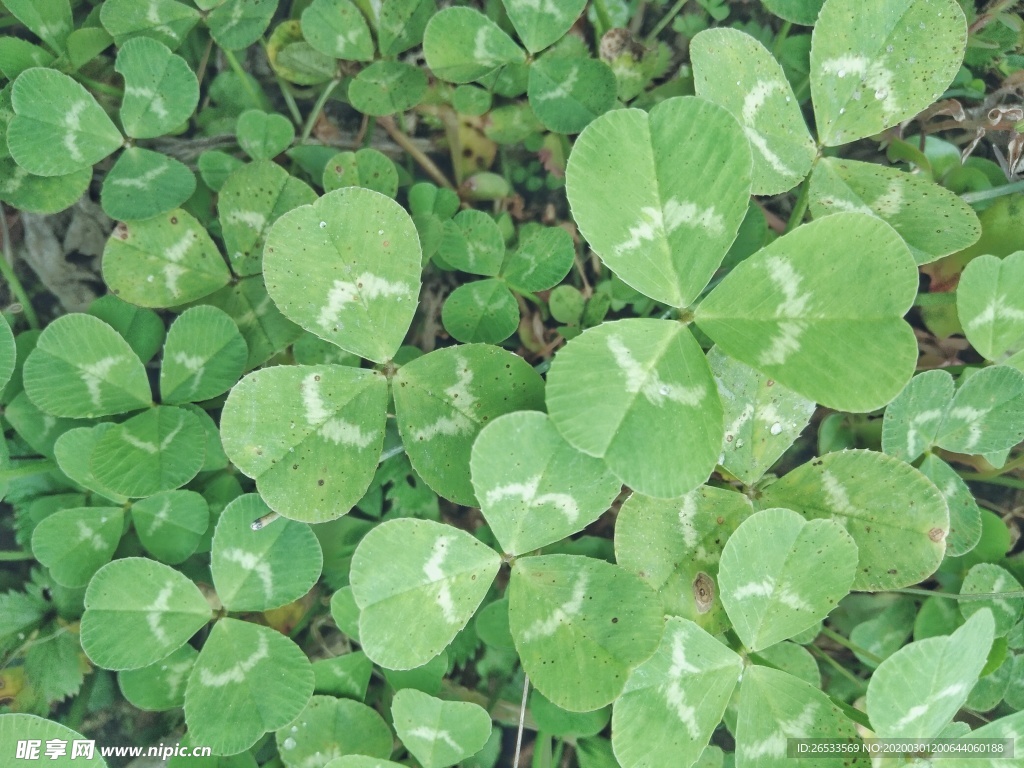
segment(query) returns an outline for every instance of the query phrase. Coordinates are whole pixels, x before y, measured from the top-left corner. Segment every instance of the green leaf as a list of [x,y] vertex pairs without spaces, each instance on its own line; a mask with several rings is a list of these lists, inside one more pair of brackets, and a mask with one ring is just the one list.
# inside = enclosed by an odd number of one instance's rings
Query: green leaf
[[[801,395],[834,409],[861,412],[872,411],[890,402],[910,380],[917,360],[917,341],[910,326],[902,319],[916,296],[918,276],[912,257],[900,237],[884,222],[864,214],[840,213],[807,224],[785,235],[737,265],[699,305],[695,314],[699,325],[725,353],[761,371]],[[883,348],[888,351],[884,357],[875,352]]]
[[907,462],[913,461],[935,444],[939,429],[954,394],[955,387],[952,376],[944,370],[929,370],[916,375],[886,409],[883,421],[882,436],[882,449],[886,453]]
[[181,209],[175,209],[158,217],[124,223],[116,227],[108,240],[103,253],[103,277],[113,292],[126,301],[145,307],[165,307],[179,305],[205,297],[229,283],[230,273],[223,258],[204,227],[192,215]]
[[16,360],[16,349],[14,336],[6,316],[0,315],[0,389],[6,386],[14,371]]
[[451,267],[468,273],[486,276],[493,276],[499,273],[505,253],[504,239],[498,225],[493,218],[484,212],[474,209],[461,210],[451,221],[444,222],[444,235],[438,253],[445,263]]
[[[25,70],[34,67],[45,67],[53,62],[54,57],[41,47],[15,37],[6,37],[0,40],[0,70],[7,79],[13,81]],[[0,153],[7,155],[6,147]]]
[[327,758],[355,754],[380,757],[390,756],[393,744],[393,735],[383,719],[373,708],[359,702],[324,696],[313,696],[295,721],[275,732],[280,758],[288,768],[304,768],[311,765],[323,766]]
[[107,31],[100,26],[90,26],[77,29],[69,35],[67,42],[68,56],[73,71],[77,71],[95,59],[101,53],[113,44],[113,38]]
[[953,80],[963,60],[967,34],[967,27],[963,11],[955,0],[828,0],[822,9],[812,35],[810,84],[819,139],[825,146],[837,146],[874,134],[913,117],[937,100]]
[[245,163],[234,156],[218,150],[208,150],[199,155],[197,165],[203,182],[215,192],[219,192],[229,175]]
[[531,0],[501,0],[518,35],[530,53],[536,53],[558,41],[571,28],[582,12],[586,4],[585,0],[562,0],[558,2],[531,2]]
[[713,471],[719,455],[723,432],[722,409],[706,358],[690,332],[682,324],[650,319],[630,319],[603,323],[569,342],[556,356],[548,375],[547,406],[555,427],[572,446],[583,452],[603,459],[622,482],[641,493],[662,498],[680,497],[703,483]]
[[316,692],[362,701],[365,697],[374,666],[362,651],[353,651],[336,657],[314,661],[313,666],[316,679]]
[[377,27],[378,45],[381,55],[385,57],[394,56],[421,43],[425,27],[437,10],[434,0],[383,0],[380,7]]
[[42,176],[30,174],[26,169],[16,164],[11,157],[0,159],[0,199],[13,207],[26,212],[40,214],[50,214],[60,212],[73,205],[84,194],[92,179],[93,174],[91,165],[68,175],[52,176]]
[[323,767],[326,768],[406,768],[401,764],[387,760],[369,757],[361,755],[349,755],[333,759]]
[[794,636],[825,618],[850,590],[857,564],[857,545],[838,521],[819,519],[809,521],[789,509],[776,508],[761,510],[743,522],[726,542],[719,565],[719,583],[722,601],[737,633],[746,648],[757,651]]
[[563,440],[545,414],[530,411],[502,415],[483,428],[473,446],[471,468],[474,491],[481,504],[481,511],[504,552],[510,555],[519,555],[554,543],[582,530],[606,511],[620,491],[620,483],[600,461],[579,452]]
[[932,483],[913,467],[889,456],[871,451],[844,451],[825,455],[795,469],[773,484],[766,486],[757,504],[760,508],[785,507],[799,512],[809,519],[830,519],[842,524],[858,546],[859,559],[852,589],[870,591],[901,588],[918,583],[935,571],[943,557],[949,521],[945,500]]
[[366,115],[379,116],[389,115],[411,109],[421,102],[427,91],[427,75],[419,68],[405,62],[378,61],[363,69],[350,83],[348,93],[352,106]]
[[91,458],[91,470],[97,481],[107,488],[124,496],[139,498],[178,488],[194,478],[201,468],[205,457],[205,432],[197,417],[184,409],[172,406],[156,406],[109,429],[96,441]]
[[603,61],[590,58],[565,56],[556,51],[540,58],[531,65],[529,70],[528,93],[529,102],[536,116],[547,130],[568,134],[580,132],[598,116],[608,111],[615,103],[615,74],[610,65]]
[[633,493],[623,504],[616,519],[614,543],[616,562],[624,569],[640,577],[660,594],[666,614],[689,619],[708,632],[719,633],[730,626],[716,587],[720,557],[725,543],[741,522],[753,513],[751,501],[742,494],[704,485],[679,499],[659,500]]
[[815,22],[825,0],[762,0],[763,4],[769,11],[787,21],[805,26],[812,26]]
[[85,88],[67,75],[48,68],[31,68],[23,72],[14,83],[11,96],[14,115],[8,127],[7,140],[11,155],[17,163],[31,173],[41,176],[64,176],[91,166],[108,156],[123,144],[122,136],[102,108]]
[[313,0],[303,12],[301,17],[302,31],[305,38],[314,49],[331,57],[351,61],[372,61],[374,57],[374,46],[366,20],[354,4],[348,0]]
[[758,195],[783,193],[796,186],[810,171],[816,150],[803,118],[799,104],[782,68],[768,50],[752,36],[738,30],[719,28],[702,31],[691,41],[690,51],[694,72],[694,86],[697,95],[715,102],[729,111],[739,122],[751,146],[753,163],[751,192]]
[[637,577],[605,561],[573,555],[550,555],[519,558],[513,565],[509,586],[509,625],[524,669],[532,684],[553,703],[571,712],[586,712],[609,704],[621,694],[632,669],[655,653],[663,632],[662,604],[655,593]]
[[300,338],[303,330],[282,315],[267,293],[262,276],[240,280],[209,296],[205,302],[223,310],[234,320],[249,349],[249,358],[245,368],[251,369],[267,361],[275,354]]
[[[739,708],[735,730],[737,768],[785,768],[795,762],[787,756],[787,738],[833,739],[853,743],[857,738],[856,727],[826,694],[817,688],[785,672],[757,665],[751,665],[745,668],[739,694]],[[830,760],[810,759],[797,763],[805,765],[843,765],[852,768],[868,768],[870,761],[863,758],[843,759],[836,758],[835,762]]]
[[143,362],[148,363],[160,349],[166,336],[166,329],[163,321],[154,311],[136,306],[123,300],[112,294],[108,294],[95,300],[89,305],[88,314],[96,317],[108,324],[124,338]]
[[125,81],[124,99],[120,111],[121,121],[127,135],[133,138],[154,138],[171,132],[186,122],[195,110],[199,99],[199,87],[197,78],[185,60],[171,52],[162,42],[146,37],[138,37],[127,41],[120,47],[114,69],[123,76]]
[[951,466],[934,454],[929,454],[918,467],[920,472],[926,476],[935,485],[946,500],[950,516],[950,529],[946,541],[946,557],[960,556],[973,549],[980,540],[982,533],[982,526],[980,510],[967,484]]
[[183,490],[173,490],[156,494],[133,504],[131,510],[132,522],[143,546],[156,560],[173,565],[183,562],[195,552],[210,523],[210,511],[205,497],[193,491]]
[[[362,539],[353,556],[350,576],[353,596],[360,609],[359,638],[363,650],[373,662],[388,669],[403,670],[421,666],[442,651],[473,616],[487,592],[501,562],[498,555],[465,531],[430,521],[401,518],[379,524]],[[381,568],[380,563],[400,563],[402,568]]]
[[267,235],[264,266],[267,290],[284,313],[312,333],[379,364],[392,358],[406,335],[416,309],[422,258],[415,227],[406,211],[390,198],[369,190],[346,186],[282,216]]
[[392,381],[399,430],[409,458],[416,471],[436,493],[459,504],[477,506],[470,479],[470,458],[472,445],[483,426],[500,415],[519,410],[540,410],[543,406],[543,383],[539,375],[521,358],[495,346],[474,344],[440,349],[402,366]]
[[268,27],[278,5],[278,0],[227,0],[210,12],[206,19],[212,38],[221,47],[230,50],[238,50],[246,48],[259,40]]
[[88,418],[121,413],[149,406],[152,401],[148,379],[141,361],[125,340],[103,321],[89,315],[74,313],[59,317],[46,327],[26,361],[23,374],[26,393],[39,409],[52,415],[76,418]]
[[708,352],[708,361],[715,379],[724,411],[725,433],[719,463],[746,484],[751,485],[761,478],[765,473],[794,442],[807,425],[815,409],[814,403],[744,364],[722,353],[717,347]]
[[32,535],[32,551],[39,562],[48,568],[54,581],[63,586],[73,588],[84,587],[98,570],[110,560],[120,540],[124,526],[124,511],[116,507],[81,507],[61,510],[47,517],[36,526]]
[[995,597],[957,602],[962,615],[967,619],[982,609],[990,610],[995,621],[994,630],[995,637],[1005,636],[1019,620],[1024,609],[1024,600],[1020,596],[1022,589],[1021,584],[1006,569],[991,563],[978,563],[970,568],[960,588],[960,595],[976,595],[992,593],[1016,592],[1018,597]]
[[750,191],[750,156],[745,136],[736,120],[723,108],[697,97],[669,98],[647,113],[636,109],[614,110],[594,120],[575,142],[566,171],[566,189],[572,212],[582,234],[601,258],[624,282],[652,299],[682,308],[696,299],[722,261],[746,213]]
[[4,417],[22,439],[35,451],[46,456],[53,456],[56,442],[63,433],[70,430],[77,422],[70,419],[56,418],[38,409],[23,390],[12,399],[5,409]]
[[200,14],[191,6],[175,0],[150,0],[146,3],[141,3],[137,0],[105,0],[100,9],[100,21],[119,47],[137,36],[155,39],[173,50],[178,48],[199,20]]
[[[534,690],[529,695],[529,711],[538,726],[538,731],[556,736],[584,737],[593,736],[603,731],[611,718],[610,706],[584,713],[573,713],[558,707],[545,698],[538,691]],[[502,600],[505,604],[506,629],[507,633],[507,600]],[[508,639],[511,646],[511,634]]]
[[867,712],[875,732],[879,738],[932,738],[938,736],[964,703],[971,689],[978,679],[993,641],[994,621],[990,611],[982,610],[971,616],[964,625],[948,636],[933,637],[909,644],[884,660],[875,671],[869,682],[866,700]]
[[393,161],[377,150],[370,148],[365,148],[354,152],[343,152],[332,156],[325,166],[322,177],[322,185],[326,192],[349,186],[359,186],[378,192],[392,198],[396,196],[399,183],[398,173]]
[[67,37],[72,32],[74,24],[69,0],[4,0],[4,4],[11,14],[55,51],[61,52],[65,50]]
[[133,670],[124,670],[118,673],[119,688],[129,703],[137,708],[150,711],[164,711],[183,707],[185,690],[188,677],[198,656],[198,652],[188,644],[182,646],[165,658],[145,667]]
[[956,195],[926,178],[908,174],[896,169],[876,164],[826,157],[817,162],[810,184],[810,209],[815,219],[841,211],[852,211],[876,216],[887,222],[902,236],[918,264],[928,263],[948,254],[962,250],[976,242],[981,234],[981,226],[974,211]]
[[261,271],[265,240],[269,235],[271,227],[283,214],[299,207],[314,203],[317,199],[316,193],[307,184],[292,176],[281,166],[266,160],[259,160],[238,168],[226,179],[218,197],[218,210],[227,254],[233,270],[240,275],[254,275]]
[[333,365],[314,366],[278,366],[259,370],[244,378],[229,394],[221,416],[222,441],[227,455],[240,471],[255,479],[262,497],[271,508],[290,519],[308,522],[324,522],[345,515],[365,493],[373,477],[383,444],[388,385],[380,372]]
[[535,230],[521,240],[518,248],[508,256],[501,269],[501,274],[508,284],[520,293],[548,290],[562,281],[572,267],[575,253],[572,237],[566,230],[560,227],[543,227]]
[[[56,768],[107,768],[107,762],[100,755],[100,751],[96,748],[91,757],[71,757],[72,751],[71,746],[74,742],[87,741],[83,735],[54,721],[33,715],[20,713],[0,713],[0,753],[10,756],[18,754],[19,744],[27,740],[35,740],[37,748],[37,759],[46,759],[46,765]],[[46,743],[55,741],[64,743],[69,746],[65,754],[52,759],[46,758]]]
[[673,765],[690,766],[698,760],[725,711],[731,695],[743,671],[741,658],[695,624],[684,619],[672,617],[667,620],[660,646],[651,658],[633,670],[622,694],[615,702],[612,724],[612,742],[617,760],[624,768]]
[[1024,373],[1010,366],[993,366],[980,369],[963,381],[953,398],[936,433],[935,442],[941,447],[957,453],[984,454],[1008,449],[1024,439]]
[[518,327],[520,319],[519,306],[515,298],[501,280],[488,279],[460,285],[449,295],[442,308],[442,321],[449,334],[458,341],[466,343],[478,342],[496,344],[502,342],[514,333]]
[[469,702],[444,701],[408,687],[396,693],[392,705],[392,714],[396,731],[403,744],[424,768],[441,768],[455,764],[479,752],[488,741],[492,728],[490,715],[479,705]]
[[160,153],[135,147],[123,151],[105,178],[101,194],[101,202],[105,213],[113,219],[122,220],[137,220],[148,219],[169,212],[189,199],[195,191],[196,181],[194,174],[183,163]]
[[464,83],[479,79],[503,65],[523,62],[525,58],[524,52],[490,19],[475,9],[464,7],[450,7],[442,10],[433,15],[424,31],[423,46],[427,65],[437,77],[450,82]]
[[[917,612],[917,608],[912,600],[897,597],[875,617],[857,624],[850,633],[850,643],[866,652],[853,651],[861,663],[872,669],[876,667],[881,660],[891,655],[904,645],[912,633]],[[818,668],[815,663],[815,674]]]
[[234,321],[223,311],[211,306],[198,306],[185,311],[171,325],[164,348],[160,377],[160,390],[163,403],[174,404],[207,400],[223,393],[238,381],[242,374],[248,357],[248,349]]
[[114,427],[113,423],[101,423],[91,427],[70,429],[59,436],[53,446],[53,452],[62,472],[71,480],[87,489],[92,491],[118,505],[125,503],[129,498],[106,487],[96,479],[91,469],[91,458],[95,445],[105,432]]
[[968,341],[985,359],[1000,362],[1024,348],[1024,274],[1024,251],[1017,251],[1002,259],[989,255],[982,255],[971,260],[963,271],[956,291],[958,316]]
[[104,668],[117,670],[138,669],[157,662],[182,646],[211,619],[211,609],[198,587],[189,579],[171,567],[145,558],[129,557],[108,564],[97,572],[90,583],[85,598],[85,613],[82,618],[81,635],[83,649],[94,663]]
[[185,717],[193,743],[209,746],[215,754],[233,754],[249,749],[265,732],[278,729],[290,723],[304,710],[312,695],[314,679],[311,665],[305,654],[295,643],[271,628],[231,618],[223,618],[214,625],[189,678],[185,696]]
[[249,611],[264,611],[280,607],[300,598],[308,592],[320,576],[323,560],[322,550],[310,527],[304,523],[283,519],[256,530],[252,528],[253,522],[269,513],[270,509],[257,494],[247,494],[234,499],[222,512],[212,541],[211,570],[218,597],[227,609],[234,612]]
[[294,125],[283,115],[275,113],[269,114],[260,110],[251,109],[244,112],[239,116],[236,128],[236,132],[239,145],[253,160],[270,160],[285,151],[291,144],[295,136]]

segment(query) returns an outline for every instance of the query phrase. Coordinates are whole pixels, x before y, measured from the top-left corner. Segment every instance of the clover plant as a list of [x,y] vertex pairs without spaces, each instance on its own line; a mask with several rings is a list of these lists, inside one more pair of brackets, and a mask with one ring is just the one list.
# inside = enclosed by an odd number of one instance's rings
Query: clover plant
[[[172,757],[169,766],[340,768],[526,765],[596,767],[870,765],[868,756],[788,758],[789,739],[1012,739],[1024,750],[1024,561],[1019,548],[1024,429],[1024,243],[1020,236],[1020,20],[1005,1],[981,8],[954,0],[766,0],[762,3],[524,0],[444,4],[421,0],[4,0],[0,44],[0,193],[5,257],[98,199],[103,296],[87,307],[61,307],[25,269],[2,262],[11,307],[0,316],[0,542],[0,762],[11,765],[20,741],[157,740],[211,749],[210,758]],[[56,755],[53,765],[119,765],[98,751],[90,759]],[[932,765],[931,757],[906,753],[892,765]],[[137,731],[132,707],[161,714]],[[976,765],[965,750],[942,765]]]

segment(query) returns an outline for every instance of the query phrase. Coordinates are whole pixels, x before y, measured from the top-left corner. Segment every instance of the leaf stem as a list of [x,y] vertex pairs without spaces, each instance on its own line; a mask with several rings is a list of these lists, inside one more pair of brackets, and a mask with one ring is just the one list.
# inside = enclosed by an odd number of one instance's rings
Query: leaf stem
[[856,685],[859,690],[863,690],[867,688],[865,682],[844,667],[829,654],[812,644],[813,645],[806,646],[811,653],[821,660],[826,662],[837,672]]
[[654,43],[657,37],[672,21],[678,14],[688,0],[678,0],[659,21],[645,39],[645,45],[649,46]]
[[123,98],[124,90],[82,75],[76,72],[74,77],[84,85],[93,90],[114,97]]
[[961,478],[967,481],[972,481],[1024,490],[1024,479],[1000,476],[995,476],[982,473],[972,473],[960,472]]
[[277,83],[288,108],[296,127],[303,124],[301,113],[289,86],[280,76],[275,73],[275,79]]
[[308,117],[303,129],[299,143],[302,144],[306,142],[311,134],[317,120],[327,100],[333,91],[340,83],[340,79],[334,79],[329,82],[321,92]]
[[821,631],[824,635],[838,644],[876,664],[879,664],[884,660],[875,654],[853,643],[848,639],[839,633],[823,625]]
[[792,22],[788,21],[785,21],[779,31],[775,38],[772,51],[773,55],[776,59],[780,58],[780,53],[782,45],[785,42],[792,27]]
[[809,178],[802,182],[798,196],[792,212],[786,227],[786,232],[789,232],[796,228],[803,220],[806,214],[809,203]]
[[38,316],[27,293],[16,274],[13,265],[13,254],[5,210],[0,205],[0,232],[2,232],[2,256],[0,256],[0,274],[6,281],[15,297],[20,304],[25,317],[31,328],[37,330],[41,327]]
[[443,187],[454,190],[454,186],[428,156],[415,145],[409,138],[397,125],[391,115],[378,118],[377,123],[382,126],[392,139],[397,144],[408,153],[433,180]]
[[517,734],[515,754],[514,755],[513,768],[518,768],[519,764],[524,729],[529,687],[529,676],[524,674],[524,678],[523,693],[521,702],[520,715]]
[[241,66],[237,58],[232,51],[222,48],[221,50],[230,67],[239,78],[243,86],[255,102],[259,100],[259,95],[255,87]]
[[1003,196],[1020,192],[1024,192],[1024,180],[1023,180],[990,189],[965,193],[960,196],[965,203],[972,204],[997,198]]
[[56,464],[53,460],[43,459],[25,463],[5,470],[0,470],[0,482],[4,482],[47,473],[58,469]]
[[1011,598],[1017,597],[1024,598],[1024,590],[993,593],[974,593],[962,594],[916,588],[900,588],[881,591],[874,594],[891,593],[907,594],[928,597],[938,597],[957,600],[968,601]]
[[12,562],[34,560],[35,558],[31,552],[25,551],[0,551],[0,562]]

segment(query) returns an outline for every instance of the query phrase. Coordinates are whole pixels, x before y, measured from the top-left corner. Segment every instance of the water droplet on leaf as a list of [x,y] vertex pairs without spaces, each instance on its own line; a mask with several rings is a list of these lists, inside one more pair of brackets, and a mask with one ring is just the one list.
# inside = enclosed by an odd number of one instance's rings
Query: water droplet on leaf
[[327,225],[325,221],[321,221],[319,225],[321,229],[322,228],[325,228]]
[[296,748],[296,742],[293,738],[289,737],[285,739],[282,745],[284,749],[289,750]]
[[770,433],[773,435],[779,435],[782,431],[782,425],[776,421],[770,428]]

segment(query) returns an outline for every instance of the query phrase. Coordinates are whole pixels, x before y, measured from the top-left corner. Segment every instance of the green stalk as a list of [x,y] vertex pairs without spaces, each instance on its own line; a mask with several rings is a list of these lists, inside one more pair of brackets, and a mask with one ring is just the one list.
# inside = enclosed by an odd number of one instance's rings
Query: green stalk
[[822,626],[822,634],[838,644],[867,659],[876,664],[880,664],[884,659],[863,648],[853,643],[845,637],[826,626]]
[[4,470],[0,470],[0,482],[4,482],[42,474],[57,470],[58,467],[54,461],[47,459],[42,459],[29,462]]
[[26,291],[17,276],[13,267],[13,255],[6,215],[0,206],[0,232],[2,232],[2,256],[0,256],[0,275],[5,279],[16,299],[21,305],[23,313],[31,328],[37,330],[41,328],[38,317]]
[[801,185],[795,205],[786,227],[787,233],[796,228],[803,220],[806,214],[809,203],[809,178],[804,180]]
[[980,473],[972,473],[960,472],[961,479],[1017,489],[1024,490],[1024,480],[1017,478],[1010,477],[996,476]]
[[645,39],[645,44],[649,46],[655,42],[658,36],[672,21],[676,17],[688,0],[678,0],[659,21]]
[[243,85],[249,94],[255,101],[259,101],[259,95],[254,86],[242,68],[237,58],[232,51],[225,49],[221,49],[230,67],[241,80]]
[[775,39],[773,46],[772,52],[776,59],[780,58],[781,47],[787,38],[792,26],[792,22],[785,21]]
[[1024,180],[989,189],[965,193],[960,196],[963,201],[969,204],[977,203],[1020,192],[1024,192]]
[[284,99],[294,122],[297,126],[302,124],[302,117],[300,111],[289,86],[282,78],[275,73],[275,78]]
[[0,562],[12,562],[34,560],[35,558],[31,552],[23,551],[0,551]]
[[856,685],[859,690],[866,690],[866,683],[844,667],[830,655],[814,645],[805,646],[814,656],[830,665],[835,671]]
[[916,588],[901,588],[897,589],[884,590],[884,592],[914,595],[928,597],[939,597],[958,600],[967,601],[994,599],[1002,599],[1008,597],[1019,597],[1024,598],[1024,590],[1020,590],[996,593],[971,593],[967,594],[953,593]]
[[299,143],[302,144],[306,142],[311,134],[317,120],[329,97],[333,91],[341,82],[338,78],[329,82],[321,92],[308,117],[303,129]]

